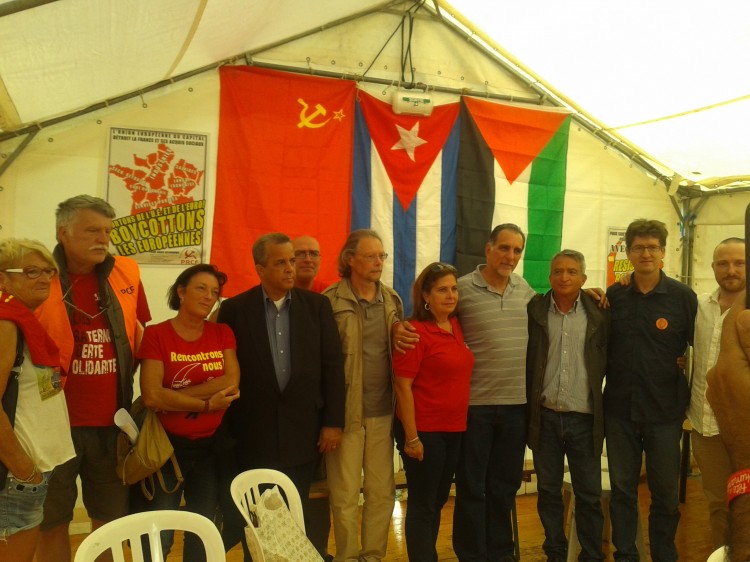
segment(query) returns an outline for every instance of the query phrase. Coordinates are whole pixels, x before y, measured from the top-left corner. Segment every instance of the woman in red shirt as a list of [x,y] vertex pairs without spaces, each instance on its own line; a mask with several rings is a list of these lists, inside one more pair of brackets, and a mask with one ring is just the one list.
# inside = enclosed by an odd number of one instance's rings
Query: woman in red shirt
[[406,538],[409,560],[413,562],[437,560],[436,545],[442,508],[448,497],[460,450],[462,434],[466,429],[470,378],[475,358],[464,342],[460,325],[455,315],[458,302],[457,272],[453,266],[437,262],[424,269],[415,282],[412,291],[413,313],[410,320],[420,338],[414,349],[395,355],[394,362],[397,419],[394,424],[394,433],[404,464],[409,492],[406,519]]
[[[168,304],[177,314],[174,318],[146,328],[137,357],[142,359],[140,381],[145,406],[156,411],[172,444],[185,481],[180,489],[170,495],[157,486],[154,499],[150,502],[142,501],[142,511],[161,509],[178,509],[184,491],[186,509],[214,520],[218,504],[219,488],[214,437],[226,409],[239,395],[238,384],[240,375],[234,335],[228,326],[205,321],[217,301],[227,277],[212,264],[199,264],[183,271],[168,292]],[[203,547],[195,535],[185,534],[184,561],[206,560]],[[167,488],[173,488],[177,481],[170,462],[162,468]],[[165,559],[173,543],[173,532],[169,532],[169,537],[164,536],[162,541]]]

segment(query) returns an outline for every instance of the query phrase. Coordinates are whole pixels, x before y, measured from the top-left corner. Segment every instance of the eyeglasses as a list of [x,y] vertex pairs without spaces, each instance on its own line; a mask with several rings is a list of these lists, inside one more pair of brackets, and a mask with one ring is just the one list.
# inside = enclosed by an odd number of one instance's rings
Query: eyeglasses
[[294,252],[295,258],[300,259],[304,259],[308,257],[311,259],[319,259],[321,255],[319,250],[298,250]]
[[74,283],[68,289],[63,296],[62,299],[65,305],[71,308],[82,315],[90,320],[94,320],[103,314],[108,310],[109,306],[108,302],[103,303],[99,302],[98,306],[100,310],[97,314],[92,315],[84,310],[76,306],[72,301],[68,300],[68,297],[72,291]]
[[57,270],[53,268],[47,268],[29,267],[27,268],[17,268],[2,270],[6,273],[19,273],[25,275],[29,279],[36,279],[40,277],[44,272],[49,278],[53,278],[57,274]]
[[456,275],[457,271],[452,265],[448,264],[440,263],[435,263],[430,269],[431,272],[435,273],[443,271],[447,271]]
[[646,246],[641,245],[637,245],[630,248],[630,252],[634,254],[643,254],[645,251],[652,255],[662,251],[663,250],[663,246],[652,245]]
[[375,263],[379,261],[385,262],[389,255],[386,253],[382,253],[380,254],[376,254],[360,255],[360,257],[369,262]]

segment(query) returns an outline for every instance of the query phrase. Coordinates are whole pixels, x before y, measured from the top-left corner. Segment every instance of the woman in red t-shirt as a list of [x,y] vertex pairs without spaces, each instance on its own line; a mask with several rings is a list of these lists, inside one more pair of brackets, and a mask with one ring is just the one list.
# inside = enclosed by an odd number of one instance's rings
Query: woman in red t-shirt
[[460,325],[455,315],[458,302],[457,272],[453,266],[437,262],[424,269],[415,282],[412,291],[413,313],[410,320],[420,338],[415,347],[404,354],[396,353],[393,360],[397,401],[394,428],[397,444],[403,460],[409,492],[406,519],[406,539],[408,555],[410,562],[437,560],[436,545],[442,507],[448,498],[452,480],[458,461],[462,435],[466,428],[470,378],[475,358],[464,342]]
[[[214,520],[219,500],[219,486],[214,437],[226,409],[239,395],[238,385],[240,373],[234,335],[228,326],[205,321],[217,301],[227,277],[212,264],[199,264],[183,271],[168,292],[168,304],[177,314],[174,318],[146,328],[137,357],[142,360],[140,380],[142,394],[146,407],[156,410],[172,444],[185,481],[180,489],[172,494],[166,493],[157,485],[154,500],[141,502],[142,511],[161,509],[178,509],[184,491],[186,509]],[[185,534],[184,561],[205,560],[204,549],[195,535]],[[174,487],[176,479],[170,462],[161,469],[168,489]],[[165,559],[171,547],[174,535],[171,531],[162,541]]]

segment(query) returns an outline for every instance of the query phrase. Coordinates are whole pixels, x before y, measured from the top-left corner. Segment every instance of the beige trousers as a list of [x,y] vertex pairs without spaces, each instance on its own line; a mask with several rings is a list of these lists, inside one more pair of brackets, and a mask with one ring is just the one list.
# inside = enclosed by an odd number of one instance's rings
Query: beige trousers
[[732,473],[731,462],[720,435],[707,437],[692,429],[691,436],[691,442],[694,455],[702,474],[702,483],[705,495],[708,501],[713,543],[715,548],[725,545],[727,541],[728,525],[728,509],[726,505],[726,498],[727,482]]
[[[365,418],[363,427],[357,430],[344,432],[341,444],[336,450],[327,453],[326,465],[336,547],[335,562],[379,562],[385,557],[389,530],[395,499],[393,458],[394,444],[392,434],[392,415],[379,417]],[[361,530],[361,549],[359,544],[358,505],[361,484],[364,496]]]

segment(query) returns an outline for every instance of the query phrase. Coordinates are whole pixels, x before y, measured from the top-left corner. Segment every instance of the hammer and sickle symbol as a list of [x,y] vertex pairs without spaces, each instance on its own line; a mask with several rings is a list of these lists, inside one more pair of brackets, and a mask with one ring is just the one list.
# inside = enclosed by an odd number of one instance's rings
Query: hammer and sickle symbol
[[314,123],[313,120],[320,115],[325,117],[327,113],[326,109],[320,104],[316,104],[314,111],[307,116],[308,104],[302,99],[298,97],[298,101],[303,107],[300,113],[300,120],[297,125],[298,128],[308,127],[309,128],[320,128],[327,124],[330,118],[318,123]]

